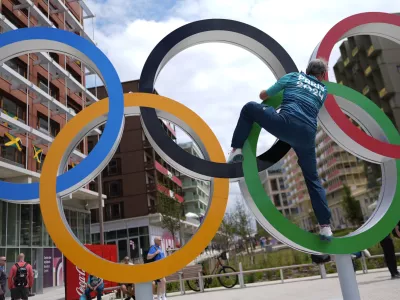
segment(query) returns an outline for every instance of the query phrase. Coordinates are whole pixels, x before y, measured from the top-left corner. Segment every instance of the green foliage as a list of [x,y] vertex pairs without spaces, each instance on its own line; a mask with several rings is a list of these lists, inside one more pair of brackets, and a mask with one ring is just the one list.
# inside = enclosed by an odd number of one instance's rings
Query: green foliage
[[344,184],[342,205],[347,217],[348,221],[352,223],[353,225],[358,226],[362,224],[363,222],[363,216],[360,204],[351,194],[351,192],[350,188],[346,185],[345,186]]
[[176,233],[180,232],[181,225],[181,221],[185,219],[184,213],[183,204],[159,192],[158,199],[158,203],[157,208],[158,212],[162,215],[161,226],[162,228],[166,229],[175,237]]

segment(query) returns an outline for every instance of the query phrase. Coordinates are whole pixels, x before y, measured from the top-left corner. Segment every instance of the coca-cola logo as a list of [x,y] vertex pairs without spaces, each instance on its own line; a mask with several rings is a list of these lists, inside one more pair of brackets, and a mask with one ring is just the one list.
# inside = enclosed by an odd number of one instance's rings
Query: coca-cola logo
[[83,295],[85,291],[86,287],[86,282],[85,277],[86,273],[85,271],[80,269],[81,268],[76,267],[77,272],[78,272],[79,279],[78,283],[79,285],[80,286],[76,287],[76,291],[79,296]]

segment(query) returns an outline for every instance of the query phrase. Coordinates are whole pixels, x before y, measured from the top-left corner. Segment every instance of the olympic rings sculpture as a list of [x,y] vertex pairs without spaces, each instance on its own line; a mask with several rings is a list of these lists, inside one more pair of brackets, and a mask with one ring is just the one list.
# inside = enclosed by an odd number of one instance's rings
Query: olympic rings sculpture
[[[153,95],[155,81],[160,71],[172,57],[184,49],[200,43],[220,41],[238,45],[257,55],[272,71],[277,78],[298,70],[288,53],[273,39],[265,33],[249,25],[236,21],[220,19],[211,19],[190,23],[179,28],[168,35],[156,46],[147,59],[140,78],[139,93],[123,95],[119,78],[111,63],[99,49],[84,39],[72,33],[56,29],[44,28],[28,28],[5,33],[0,36],[0,62],[33,51],[60,52],[74,57],[93,69],[99,74],[107,89],[109,97],[90,106],[71,119],[56,137],[47,154],[39,184],[17,184],[0,182],[0,199],[22,203],[29,203],[40,198],[40,207],[45,225],[54,242],[69,260],[86,271],[108,280],[119,282],[149,282],[180,270],[195,258],[206,246],[216,233],[223,218],[227,203],[229,180],[238,181],[247,203],[260,223],[272,234],[283,242],[296,249],[311,253],[345,254],[366,248],[378,242],[394,228],[399,218],[397,213],[400,209],[400,194],[397,182],[400,178],[400,137],[398,131],[377,106],[354,90],[331,82],[326,82],[330,95],[319,115],[320,123],[333,140],[354,155],[382,165],[383,184],[378,206],[373,215],[361,228],[346,237],[333,239],[332,243],[324,243],[289,222],[278,212],[262,188],[260,174],[281,159],[291,148],[280,140],[270,149],[256,158],[255,151],[260,128],[255,125],[244,149],[245,160],[243,164],[226,165],[221,147],[212,131],[199,116],[181,104],[162,96]],[[113,156],[122,135],[125,115],[142,115],[143,128],[150,142],[161,157],[182,173],[212,182],[212,196],[205,220],[195,235],[181,250],[162,260],[150,264],[133,266],[106,261],[86,249],[76,238],[67,224],[59,199],[84,185],[104,168]],[[315,50],[310,58],[319,57],[328,59],[333,45],[339,40],[349,36],[360,34],[380,35],[400,43],[400,17],[383,13],[363,13],[344,19],[332,28]],[[170,120],[188,132],[204,153],[205,161],[190,155],[170,140],[157,122],[159,117]],[[99,142],[87,157],[76,167],[63,174],[69,155],[86,134],[104,122],[106,126]],[[358,122],[367,133],[362,132],[349,122],[344,112]],[[278,108],[281,98],[275,97],[267,102]]]

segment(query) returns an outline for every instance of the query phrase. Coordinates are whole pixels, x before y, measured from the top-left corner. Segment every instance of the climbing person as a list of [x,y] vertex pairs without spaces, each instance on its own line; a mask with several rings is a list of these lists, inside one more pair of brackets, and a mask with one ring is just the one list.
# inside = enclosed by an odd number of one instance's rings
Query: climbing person
[[295,151],[309,192],[313,208],[320,227],[320,239],[329,241],[333,238],[330,224],[331,214],[327,201],[325,191],[318,176],[315,146],[315,141],[317,130],[317,116],[327,97],[327,88],[322,82],[328,70],[327,62],[321,59],[310,60],[305,73],[301,72],[295,72],[284,75],[269,89],[261,91],[260,100],[266,100],[283,90],[283,98],[279,113],[271,106],[255,102],[249,102],[242,108],[238,122],[234,132],[231,145],[232,149],[228,158],[228,163],[235,163],[243,160],[242,149],[254,122],[279,139],[289,144]]

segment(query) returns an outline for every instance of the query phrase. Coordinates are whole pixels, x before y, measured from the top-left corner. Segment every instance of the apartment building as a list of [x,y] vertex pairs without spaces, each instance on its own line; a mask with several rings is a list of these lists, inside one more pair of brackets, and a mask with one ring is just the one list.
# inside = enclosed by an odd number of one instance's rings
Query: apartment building
[[285,174],[283,166],[283,159],[268,169],[267,174],[266,180],[263,185],[267,193],[271,200],[279,211],[287,218],[292,219],[297,215],[298,209],[295,201],[288,199],[288,187],[285,181]]
[[[192,178],[183,174],[181,174],[180,178],[183,184],[183,194],[184,198],[185,214],[190,213],[198,215],[200,217],[205,215],[207,208],[209,200],[210,192],[210,184],[208,181],[204,181]],[[200,150],[196,144],[192,142],[188,142],[179,144],[180,147],[191,154],[197,157],[204,158]]]
[[362,35],[350,37],[340,45],[340,50],[341,56],[336,63],[334,67],[334,72],[338,83],[348,86],[358,91],[366,96],[379,106],[400,130],[400,87],[398,83],[400,82],[400,45],[387,39],[375,36]]
[[[41,52],[25,55],[9,60],[0,66],[0,168],[1,180],[9,182],[27,183],[38,182],[47,151],[54,138],[67,122],[81,110],[98,99],[85,88],[85,65],[63,54]],[[33,290],[39,294],[43,288],[63,284],[63,258],[61,252],[55,247],[44,226],[38,204],[30,205],[0,201],[0,256],[7,256],[7,269],[10,269],[20,251],[26,255],[26,260],[32,264],[37,276]],[[2,0],[0,4],[0,23],[1,33],[21,28],[39,26],[53,27],[74,32],[93,42],[89,35],[85,34],[83,20],[95,16],[83,1],[53,0],[49,1],[13,0]],[[90,244],[90,208],[97,207],[99,194],[86,188],[82,188],[70,196],[63,199],[64,213],[72,230],[81,242]],[[75,149],[68,162],[70,169],[87,156],[87,143],[85,138]],[[90,134],[97,135],[101,132],[96,129]]]
[[[140,117],[136,116],[126,117],[124,132],[119,146],[116,153],[102,174],[103,192],[107,196],[104,207],[104,239],[106,244],[116,244],[118,248],[119,260],[128,255],[133,259],[140,259],[142,251],[148,249],[152,243],[155,236],[162,236],[163,249],[178,247],[181,242],[180,238],[193,234],[199,225],[197,222],[184,221],[182,227],[184,232],[174,237],[167,230],[162,228],[161,223],[162,217],[158,206],[163,201],[173,201],[184,202],[183,191],[183,185],[180,173],[169,165],[154,151],[144,133]],[[98,214],[98,209],[94,209],[91,213],[93,243],[98,243],[100,239],[100,230]],[[160,119],[160,123],[170,138],[176,141],[175,125]],[[122,83],[124,93],[137,92],[139,81],[135,80]],[[104,86],[90,88],[89,90],[100,99],[108,97]],[[89,152],[97,141],[97,137],[89,137]],[[97,180],[91,183],[91,189],[97,190]]]

